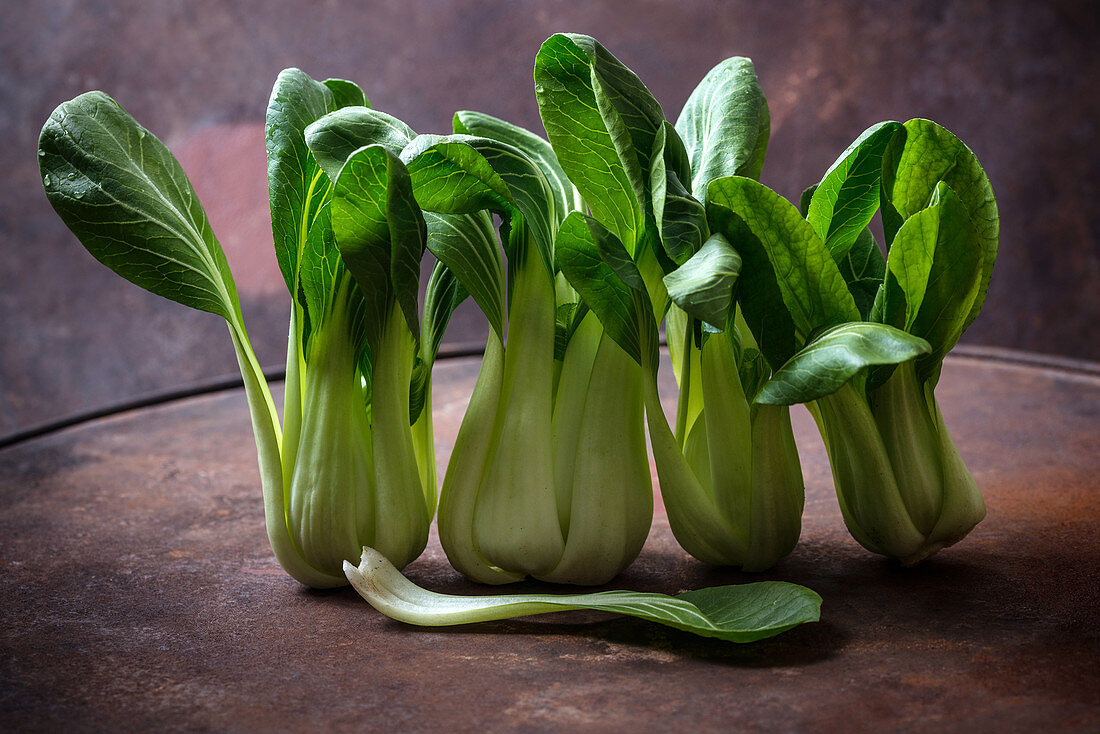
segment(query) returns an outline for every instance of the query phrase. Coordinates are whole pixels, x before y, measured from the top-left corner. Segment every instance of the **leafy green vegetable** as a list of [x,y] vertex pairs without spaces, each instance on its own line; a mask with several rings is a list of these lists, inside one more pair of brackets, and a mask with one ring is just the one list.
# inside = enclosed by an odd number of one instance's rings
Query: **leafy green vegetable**
[[[809,403],[828,450],[842,513],[853,536],[867,548],[912,565],[963,538],[986,513],[980,492],[949,437],[933,393],[943,359],[980,309],[996,249],[996,209],[990,185],[972,153],[950,133],[926,120],[874,125],[856,139],[817,185],[803,193],[804,220],[790,203],[754,181],[734,176],[713,181],[706,196],[710,225],[727,236],[743,259],[741,301],[748,325],[769,362],[782,365],[755,398],[758,403]],[[880,201],[889,255],[885,262],[867,226],[875,210]]]
[[[604,69],[622,66],[595,42],[555,38],[547,42],[536,61],[536,83],[541,75],[547,80],[539,98],[544,122],[566,170],[578,181],[631,180],[633,189],[616,191],[616,197],[644,214],[646,226],[642,232],[622,226],[621,219],[595,206],[591,218],[571,214],[559,233],[557,260],[567,278],[607,331],[645,371],[647,418],[661,490],[673,532],[681,545],[699,560],[763,571],[789,552],[798,539],[804,487],[786,408],[753,405],[750,398],[769,370],[754,345],[743,345],[735,299],[742,259],[722,234],[711,234],[704,206],[688,188],[705,189],[715,176],[736,171],[759,173],[768,139],[768,110],[750,61],[732,58],[715,67],[692,94],[675,128],[654,116],[661,109],[639,82],[616,86],[591,83]],[[672,300],[667,323],[670,347],[681,390],[675,435],[664,417],[656,387],[656,319],[664,314],[666,297]],[[571,156],[571,135],[592,135],[595,130],[615,151],[615,155]],[[599,49],[588,56],[592,75],[565,72],[561,59],[572,40],[578,48]],[[655,114],[634,114],[634,133],[623,137],[615,111],[628,103]],[[649,178],[636,181],[632,171],[649,165]],[[652,264],[661,264],[663,279],[652,278]],[[619,78],[637,79],[620,71]]]
[[[240,362],[258,450],[268,536],[279,563],[295,578],[316,588],[346,584],[340,565],[369,543],[403,566],[424,548],[435,499],[434,456],[430,431],[430,366],[449,315],[463,295],[452,277],[438,268],[427,291],[424,341],[418,346],[417,280],[427,230],[402,163],[382,145],[359,146],[341,165],[323,168],[307,147],[305,127],[347,103],[363,118],[367,99],[353,83],[339,80],[316,82],[297,69],[287,69],[277,79],[267,115],[268,166],[275,253],[293,301],[282,429],[261,369],[248,341],[231,273],[190,183],[168,149],[103,93],[91,92],[59,106],[43,129],[39,144],[43,182],[50,202],[92,255],[127,279],[155,293],[225,318]],[[381,127],[373,133],[384,143],[393,138]]]
[[[637,368],[591,316],[576,307],[574,293],[558,281],[553,258],[562,208],[580,206],[549,145],[532,133],[485,115],[458,113],[454,127],[487,135],[420,136],[403,150],[418,201],[426,209],[448,216],[499,216],[508,274],[504,283],[500,248],[486,237],[454,239],[434,251],[465,288],[476,295],[492,326],[479,376],[457,439],[441,492],[439,518],[440,540],[452,564],[469,578],[486,583],[507,583],[529,575],[549,581],[591,584],[606,582],[634,559],[646,539],[652,515],[652,495],[642,418],[641,376]],[[507,325],[495,312],[507,300]]]
[[742,585],[713,587],[683,593],[673,596],[657,593],[619,590],[569,595],[532,594],[487,596],[462,596],[439,594],[419,587],[406,578],[378,552],[365,547],[358,567],[345,561],[344,571],[353,587],[377,610],[398,621],[421,626],[446,626],[504,619],[513,617],[583,609],[624,614],[696,634],[737,643],[746,643],[774,636],[802,624],[820,620],[821,597],[808,588],[785,582],[760,582]]

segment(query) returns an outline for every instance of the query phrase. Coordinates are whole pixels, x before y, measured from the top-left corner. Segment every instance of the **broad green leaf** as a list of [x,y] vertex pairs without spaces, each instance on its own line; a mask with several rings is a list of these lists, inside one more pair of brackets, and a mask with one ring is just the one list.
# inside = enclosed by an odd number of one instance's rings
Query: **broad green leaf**
[[[874,310],[874,302],[882,286],[886,270],[886,261],[869,227],[865,227],[857,236],[855,241],[844,256],[837,263],[843,278],[847,284],[863,320],[879,321],[871,315]],[[813,196],[819,185],[814,184],[803,191],[800,200],[799,210],[806,216]]]
[[505,266],[490,215],[485,210],[472,214],[450,215],[427,211],[424,214],[428,231],[427,247],[453,274],[472,297],[487,318],[491,327],[504,339]]
[[574,211],[563,223],[558,233],[556,248],[557,265],[581,297],[587,308],[596,314],[606,331],[629,356],[644,367],[656,367],[657,327],[652,314],[652,307],[641,275],[622,243],[595,219]]
[[444,136],[420,135],[402,153],[401,158],[408,166],[417,200],[423,209],[448,214],[468,214],[488,209],[509,220],[516,214],[521,215],[531,234],[549,272],[553,272],[553,234],[552,223],[556,221],[551,187],[540,169],[517,149],[510,145],[486,138],[461,135]]
[[867,322],[853,322],[828,329],[815,338],[779,369],[757,394],[755,402],[764,404],[787,405],[810,402],[833,393],[866,368],[875,365],[896,365],[930,352],[930,346],[924,340],[887,325]]
[[[336,96],[328,85],[314,80],[299,69],[289,68],[280,73],[273,88],[267,109],[265,127],[268,167],[268,182],[272,228],[276,257],[285,282],[293,298],[297,298],[300,257],[313,222],[330,189],[330,183],[308,149],[304,134],[305,128],[319,118],[337,108]],[[349,98],[347,83],[336,82],[342,101]]]
[[700,250],[676,270],[665,276],[663,280],[672,301],[688,314],[720,330],[726,328],[734,298],[736,281],[741,270],[741,258],[722,234],[714,234],[706,241]]
[[690,169],[683,143],[673,127],[666,122],[659,131],[655,141],[656,149],[652,158],[651,191],[654,218],[665,253],[670,261],[669,266],[681,265],[696,253],[710,234],[706,219],[705,208],[700,201],[693,197],[686,186],[690,184]]
[[717,178],[735,175],[759,179],[770,134],[770,118],[767,102],[758,82],[751,59],[732,57],[721,62],[708,72],[689,97],[676,123],[676,128],[687,149],[693,173],[692,190],[700,200],[704,200],[709,183]]
[[786,582],[766,582],[705,588],[671,596],[658,593],[621,590],[562,595],[538,594],[484,596],[456,596],[431,592],[410,582],[379,553],[365,547],[358,567],[346,561],[343,569],[354,589],[378,611],[399,621],[422,626],[445,626],[504,619],[535,614],[582,609],[612,612],[632,616],[703,636],[743,643],[764,639],[820,618],[821,597],[810,589]]
[[997,253],[999,232],[998,210],[990,182],[973,152],[949,131],[929,120],[913,119],[904,123],[905,135],[896,136],[884,156],[882,186],[882,216],[888,251],[892,246],[894,236],[906,219],[928,206],[938,182],[943,181],[956,193],[968,212],[982,250],[983,268],[977,295],[964,323],[964,330],[977,316],[984,302]]
[[453,118],[453,129],[455,133],[487,138],[511,145],[520,151],[541,169],[553,192],[556,216],[555,227],[572,211],[581,210],[583,206],[580,196],[560,165],[549,142],[529,130],[484,113],[469,111],[458,111]]
[[334,187],[331,209],[332,227],[342,259],[362,290],[366,307],[365,325],[371,338],[378,338],[392,302],[396,299],[413,334],[419,339],[418,287],[420,263],[425,247],[426,225],[414,198],[410,177],[405,167],[396,156],[380,144],[362,148],[351,155],[341,170]]
[[782,364],[803,346],[812,333],[827,327],[858,320],[859,312],[836,265],[824,244],[794,206],[771,190],[751,179],[735,176],[713,180],[708,188],[707,210],[712,230],[722,232],[742,257],[741,303],[745,318],[769,364]]
[[543,123],[560,165],[580,192],[594,217],[615,234],[632,254],[638,249],[647,227],[649,178],[655,138],[665,119],[660,106],[637,76],[591,37],[574,34],[557,34],[545,41],[536,57],[534,74],[536,94]]
[[946,182],[939,182],[928,207],[907,219],[897,233],[887,263],[888,271],[885,293],[885,321],[927,340],[932,346],[931,354],[917,361],[918,376],[925,379],[938,374],[938,365],[957,342],[965,328],[981,283],[983,259],[980,238],[973,226],[965,205]]
[[305,128],[304,134],[309,149],[330,180],[334,181],[343,165],[352,153],[362,147],[375,144],[381,145],[397,156],[415,136],[415,132],[403,122],[385,113],[362,106],[339,109],[320,118]]
[[103,92],[88,92],[58,106],[43,127],[39,142],[39,160],[46,196],[57,213],[93,256],[122,277],[151,292],[193,308],[217,314],[240,326],[240,314],[235,287],[223,252],[212,231],[202,207],[182,168],[166,147]]
[[866,228],[878,207],[883,154],[891,140],[903,128],[898,122],[881,122],[867,129],[848,147],[826,172],[813,194],[806,212],[806,218],[837,262],[841,260]]

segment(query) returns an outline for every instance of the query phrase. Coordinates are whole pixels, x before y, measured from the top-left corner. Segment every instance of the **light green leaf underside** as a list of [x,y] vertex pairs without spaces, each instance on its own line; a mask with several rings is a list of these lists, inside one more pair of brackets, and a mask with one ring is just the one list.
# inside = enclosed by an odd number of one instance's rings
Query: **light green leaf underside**
[[611,612],[632,616],[703,636],[744,643],[770,637],[804,623],[816,621],[820,618],[821,597],[807,588],[784,582],[763,582],[734,586],[713,587],[670,596],[658,593],[617,590],[583,594],[556,595],[538,594],[488,596],[456,596],[431,592],[410,582],[377,552],[365,547],[359,567],[345,561],[344,569],[349,581],[370,604],[386,615],[403,622],[425,626],[444,626],[504,619],[519,616],[582,609]]
[[833,393],[868,366],[899,364],[931,351],[928,342],[887,325],[867,322],[853,322],[826,330],[777,370],[756,396],[755,403],[786,405],[809,402]]
[[710,182],[717,178],[735,175],[759,179],[770,134],[770,118],[767,102],[758,82],[751,59],[734,56],[719,63],[706,74],[689,97],[676,123],[676,128],[688,152],[693,173],[691,187],[697,198],[704,199]]
[[46,195],[56,212],[95,258],[126,279],[151,292],[193,308],[217,314],[241,327],[236,292],[223,252],[212,231],[199,200],[178,162],[160,141],[125,112],[113,99],[101,92],[88,92],[60,105],[45,124],[39,140],[39,161]]

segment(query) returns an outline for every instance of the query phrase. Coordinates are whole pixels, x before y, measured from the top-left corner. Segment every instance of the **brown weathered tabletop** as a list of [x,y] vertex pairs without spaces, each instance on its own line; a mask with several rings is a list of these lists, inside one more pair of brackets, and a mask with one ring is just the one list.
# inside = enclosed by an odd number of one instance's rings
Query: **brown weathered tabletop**
[[[738,646],[609,615],[575,613],[447,629],[418,629],[383,618],[350,590],[310,592],[281,572],[267,546],[256,462],[243,393],[233,390],[100,419],[0,450],[0,729],[132,730],[137,729],[456,731],[666,730],[843,731],[863,730],[1018,731],[1100,730],[1100,377],[1094,374],[954,356],[947,361],[938,394],[947,423],[986,496],[989,516],[965,541],[912,570],[864,552],[847,534],[841,522],[822,445],[806,412],[796,408],[795,425],[808,491],[802,540],[792,556],[759,577],[705,567],[678,550],[660,509],[642,556],[612,586],[668,592],[760,578],[803,582],[824,596],[822,621],[760,643]],[[444,466],[478,365],[477,359],[452,359],[437,365],[435,410],[440,466]],[[459,593],[485,592],[449,568],[434,536],[425,555],[406,569],[412,579],[433,589]]]

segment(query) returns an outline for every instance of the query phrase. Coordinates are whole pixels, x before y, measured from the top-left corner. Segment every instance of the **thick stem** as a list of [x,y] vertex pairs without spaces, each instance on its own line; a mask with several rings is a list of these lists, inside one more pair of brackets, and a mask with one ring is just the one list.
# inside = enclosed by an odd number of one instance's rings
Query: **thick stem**
[[492,444],[503,376],[504,350],[497,332],[491,329],[489,335],[477,380],[459,430],[445,474],[439,502],[438,523],[440,542],[452,566],[473,581],[490,584],[504,584],[522,579],[525,574],[507,572],[489,563],[481,554],[475,542],[473,526],[478,494]]
[[[287,507],[287,525],[295,544],[310,565],[333,578],[332,587],[341,574],[343,560],[354,558],[373,527],[373,474],[370,427],[363,399],[356,350],[349,336],[348,314],[344,308],[336,307],[331,310],[324,322],[315,323],[303,383],[301,437],[292,472]],[[344,290],[350,286],[347,281],[336,289],[334,303],[342,304]]]
[[682,547],[699,560],[716,565],[726,565],[731,557],[740,558],[745,552],[744,541],[736,536],[734,529],[716,512],[712,501],[686,460],[664,414],[659,397],[656,365],[648,365],[644,370],[644,384],[647,425],[664,503],[674,535]]
[[867,403],[852,384],[846,384],[839,391],[817,401],[812,410],[828,452],[839,504],[848,529],[856,540],[868,550],[896,558],[907,558],[920,551],[924,544],[924,537],[911,520],[895,479],[893,466]]
[[565,551],[558,565],[549,573],[538,577],[551,582],[595,585],[607,582],[634,560],[644,544],[652,520],[653,496],[645,438],[643,409],[644,401],[641,368],[597,324],[594,335],[598,348],[587,380],[583,386],[582,403],[577,410],[581,417],[572,462],[570,517],[567,527]]
[[944,499],[944,478],[941,446],[934,415],[925,399],[924,391],[918,381],[913,360],[896,366],[888,381],[869,395],[869,404],[890,460],[902,499],[914,524],[922,534],[928,535],[935,526],[942,510]]
[[374,468],[374,521],[373,536],[360,543],[370,545],[382,553],[399,568],[418,557],[426,545],[430,520],[409,420],[409,393],[415,354],[414,338],[398,305],[394,303],[383,328],[382,338],[374,353],[372,364],[372,380],[371,433]]
[[478,497],[474,518],[474,537],[483,557],[496,566],[514,572],[535,575],[546,573],[558,563],[565,544],[558,520],[552,454],[552,400],[555,324],[553,283],[533,247],[528,247],[522,262],[515,263],[500,403],[498,407],[494,443]]

